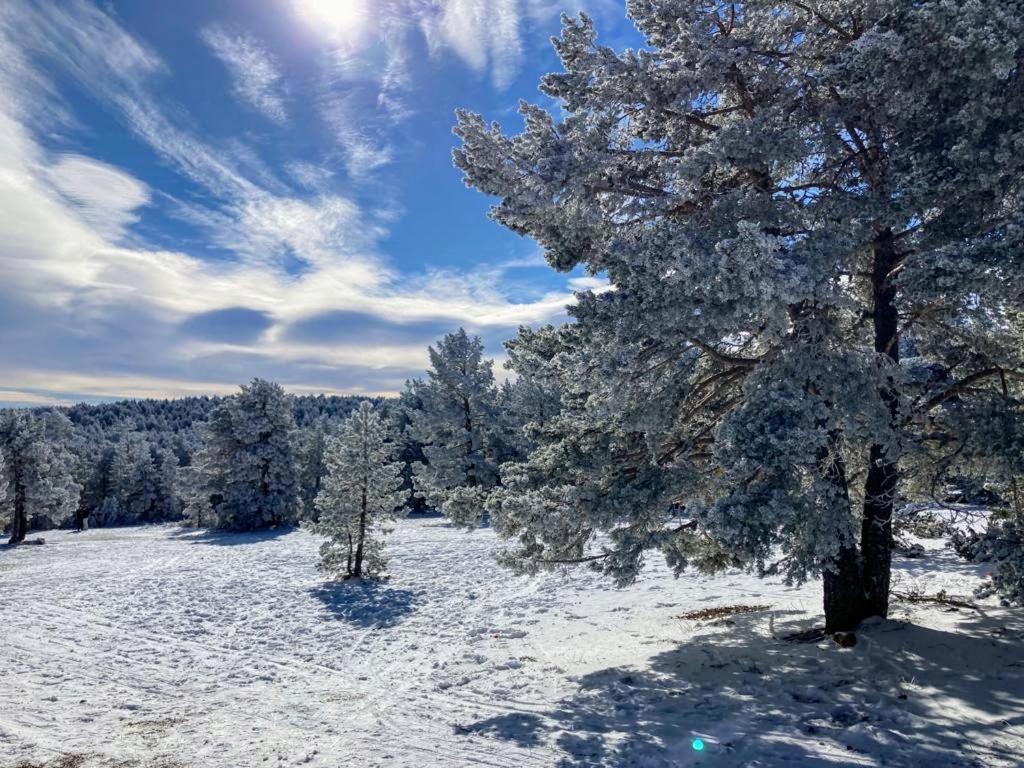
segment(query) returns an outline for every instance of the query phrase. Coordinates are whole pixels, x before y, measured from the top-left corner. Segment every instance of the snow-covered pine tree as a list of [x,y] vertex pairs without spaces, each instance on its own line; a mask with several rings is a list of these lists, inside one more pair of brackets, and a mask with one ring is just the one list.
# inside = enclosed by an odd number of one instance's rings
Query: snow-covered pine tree
[[104,524],[133,524],[152,521],[155,516],[154,512],[159,499],[158,478],[149,443],[143,436],[132,433],[123,434],[115,449],[110,469],[111,479],[111,493],[117,499],[122,518],[117,520],[106,519]]
[[125,514],[117,496],[106,496],[93,514],[97,525],[102,527],[107,526],[116,525],[124,521]]
[[497,402],[491,361],[483,358],[483,345],[479,337],[471,337],[461,328],[455,332],[448,334],[429,350],[431,366],[426,379],[410,382],[411,397],[418,399],[420,408],[410,411],[410,436],[421,444],[425,460],[413,466],[415,489],[431,507],[440,511],[458,525],[474,526],[481,522],[488,493],[499,484],[498,467],[503,458]]
[[180,463],[179,458],[175,452],[168,448],[160,448],[155,451],[156,461],[156,471],[155,482],[156,498],[154,510],[154,520],[171,521],[180,519],[182,514]]
[[406,494],[403,489],[402,462],[392,461],[396,445],[390,441],[387,425],[370,402],[364,400],[341,425],[336,435],[328,439],[325,452],[327,472],[316,500],[318,519],[311,529],[327,538],[320,549],[320,568],[342,578],[379,577],[387,564],[383,551],[383,536],[390,531],[390,524],[403,510]]
[[[498,222],[540,241],[552,266],[607,275],[616,290],[579,296],[574,324],[557,331],[561,349],[549,360],[561,384],[563,410],[548,442],[505,475],[499,503],[501,532],[520,540],[510,559],[525,569],[586,557],[622,582],[634,578],[647,549],[661,549],[678,571],[690,563],[711,567],[734,560],[797,580],[824,573],[826,627],[842,631],[888,609],[892,513],[903,461],[918,441],[943,439],[928,428],[955,403],[981,402],[1009,418],[999,379],[1023,375],[1020,315],[1024,278],[1024,126],[1023,17],[1017,4],[854,0],[715,2],[708,0],[630,0],[628,11],[647,41],[644,50],[619,53],[598,44],[590,18],[567,19],[556,47],[565,71],[544,78],[541,90],[560,104],[558,117],[524,103],[525,131],[512,138],[474,114],[460,113],[455,161],[470,185],[501,199],[492,214]],[[900,363],[901,337],[912,331],[920,357],[942,368],[945,375],[911,385]],[[597,531],[611,531],[605,551],[591,552]]]
[[405,506],[410,512],[426,510],[425,500],[415,492],[414,469],[425,461],[423,445],[413,433],[412,426],[415,411],[422,410],[422,401],[417,393],[420,382],[407,380],[404,388],[400,391],[397,404],[388,409],[387,419],[390,431],[398,445],[395,457],[402,462],[403,488],[407,495]]
[[302,520],[315,521],[317,514],[315,502],[326,473],[326,465],[324,457],[326,438],[329,429],[327,419],[322,416],[309,424],[297,435],[296,446],[296,459],[300,489],[301,513]]
[[517,374],[514,378],[506,380],[498,391],[498,414],[504,426],[505,438],[508,448],[506,461],[522,460],[537,446],[536,438],[561,411],[560,383],[549,372],[549,361],[546,356],[557,347],[545,343],[545,339],[558,335],[551,325],[536,331],[526,326],[520,328],[518,337],[505,343],[508,356],[506,366]]
[[10,544],[20,544],[26,537],[30,524],[58,524],[74,513],[80,489],[74,478],[74,456],[68,449],[72,427],[71,422],[59,411],[45,410],[41,411],[16,411],[0,414],[0,452],[4,453],[8,486],[6,498],[0,506],[0,526],[10,528]]
[[190,502],[193,520],[198,515],[209,520],[213,527],[231,530],[250,530],[295,522],[299,511],[299,493],[296,467],[292,449],[293,416],[289,399],[278,384],[255,378],[249,385],[242,386],[239,394],[227,399],[212,412],[204,431],[204,446],[196,457],[191,479],[197,483],[196,492]]
[[0,509],[6,504],[9,487],[9,479],[7,473],[6,461],[3,450],[0,448]]

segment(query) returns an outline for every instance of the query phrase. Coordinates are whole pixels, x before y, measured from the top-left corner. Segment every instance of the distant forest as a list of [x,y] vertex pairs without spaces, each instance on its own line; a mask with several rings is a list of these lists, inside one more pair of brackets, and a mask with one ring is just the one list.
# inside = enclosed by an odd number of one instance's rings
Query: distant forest
[[[81,525],[87,516],[90,527],[179,521],[183,519],[189,490],[186,478],[202,442],[200,428],[227,398],[202,396],[159,400],[136,399],[98,404],[84,404],[45,410],[66,415],[72,426],[67,444],[70,453],[72,473],[80,491],[76,515],[61,520],[42,513],[28,521],[31,529]],[[367,399],[387,414],[388,400],[352,396],[290,395],[295,428],[292,437],[298,473],[313,488],[319,485],[323,436]],[[304,500],[311,506],[312,498]]]

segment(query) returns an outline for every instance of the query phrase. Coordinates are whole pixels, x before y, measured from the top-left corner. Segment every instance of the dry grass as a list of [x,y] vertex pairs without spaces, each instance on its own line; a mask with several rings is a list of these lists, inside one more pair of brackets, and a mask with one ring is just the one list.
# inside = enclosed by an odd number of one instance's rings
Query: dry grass
[[675,618],[689,620],[704,621],[720,619],[735,615],[759,612],[768,610],[772,607],[769,605],[740,605],[725,606],[703,609],[679,615]]

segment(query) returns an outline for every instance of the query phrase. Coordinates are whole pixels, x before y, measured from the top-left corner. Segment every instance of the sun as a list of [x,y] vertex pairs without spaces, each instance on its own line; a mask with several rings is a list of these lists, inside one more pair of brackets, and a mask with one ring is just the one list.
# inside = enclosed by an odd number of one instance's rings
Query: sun
[[297,14],[315,29],[331,37],[348,38],[355,36],[366,22],[366,0],[293,0]]

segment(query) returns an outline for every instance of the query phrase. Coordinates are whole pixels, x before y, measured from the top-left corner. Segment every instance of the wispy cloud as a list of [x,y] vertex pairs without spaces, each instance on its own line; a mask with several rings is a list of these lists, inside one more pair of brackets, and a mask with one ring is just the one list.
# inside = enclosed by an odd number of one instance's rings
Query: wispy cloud
[[223,27],[215,26],[204,30],[202,36],[203,40],[228,69],[233,80],[234,90],[238,97],[276,123],[282,124],[287,121],[287,116],[282,78],[277,61],[256,38],[248,34],[230,34]]
[[149,202],[150,196],[147,186],[133,177],[111,166],[83,156],[70,154],[62,156],[54,165],[47,167],[47,177],[54,187],[96,232],[105,238],[114,241],[119,240],[126,228],[138,219],[136,210]]
[[[0,349],[4,349],[0,401],[35,393],[34,397],[156,395],[227,391],[253,374],[277,378],[294,390],[389,392],[425,365],[424,337],[461,324],[498,339],[522,323],[534,324],[560,318],[572,297],[570,284],[520,301],[509,290],[508,270],[536,266],[534,259],[470,271],[441,270],[399,271],[380,250],[395,213],[387,208],[370,208],[337,188],[334,170],[297,159],[283,161],[276,173],[242,137],[216,145],[197,136],[185,111],[158,95],[161,79],[170,74],[166,63],[94,4],[80,2],[31,4],[10,0],[0,4],[0,208]],[[53,128],[73,125],[74,117],[48,73],[58,72],[88,92],[186,183],[187,192],[174,199],[118,167],[77,152],[53,153]],[[185,250],[167,250],[148,244],[134,225],[148,206],[179,216],[204,233],[207,242],[234,256],[210,261]],[[380,79],[368,95],[384,120],[398,119],[379,94],[399,100],[410,86],[411,73],[397,42]],[[339,132],[350,173],[369,174],[386,159],[386,151],[364,134]],[[356,125],[350,102],[339,111],[339,128]],[[362,316],[375,335],[366,339],[350,322]],[[302,328],[320,328],[322,333],[295,333]]]
[[429,46],[436,55],[447,49],[453,50],[469,67],[480,73],[489,71],[494,85],[500,89],[507,88],[517,73],[523,57],[523,49],[520,31],[523,9],[519,0],[447,0],[432,8],[420,12],[420,24]]

